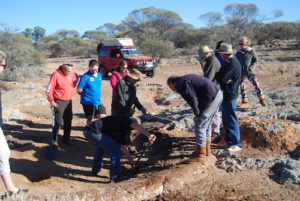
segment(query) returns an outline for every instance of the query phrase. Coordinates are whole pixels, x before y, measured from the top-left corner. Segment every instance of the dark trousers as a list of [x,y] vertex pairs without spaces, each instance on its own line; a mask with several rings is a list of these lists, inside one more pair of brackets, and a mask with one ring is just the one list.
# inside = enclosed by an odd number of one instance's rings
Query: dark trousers
[[68,142],[70,140],[70,136],[72,120],[73,116],[72,111],[72,100],[67,101],[59,100],[55,100],[58,106],[59,107],[55,108],[54,117],[54,125],[52,129],[52,138],[53,142],[57,142],[58,140],[58,135],[59,129],[61,126],[63,121],[63,127],[64,131],[63,140],[64,142]]

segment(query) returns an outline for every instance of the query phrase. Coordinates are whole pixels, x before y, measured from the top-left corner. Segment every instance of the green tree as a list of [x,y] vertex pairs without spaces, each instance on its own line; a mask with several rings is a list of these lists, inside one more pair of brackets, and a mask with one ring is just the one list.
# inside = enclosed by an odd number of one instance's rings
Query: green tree
[[106,34],[106,35],[111,37],[116,34],[120,32],[121,32],[120,27],[121,26],[111,23],[105,23],[105,24],[100,26],[96,28],[96,30],[101,31]]
[[42,39],[44,37],[45,33],[46,30],[43,28],[39,26],[37,26],[33,28],[32,34],[33,38],[34,45],[36,48],[38,44]]
[[163,58],[170,57],[174,52],[174,47],[172,43],[167,41],[161,41],[153,39],[149,39],[144,42],[141,47],[142,50],[145,55],[148,55],[156,59],[159,64],[161,60]]

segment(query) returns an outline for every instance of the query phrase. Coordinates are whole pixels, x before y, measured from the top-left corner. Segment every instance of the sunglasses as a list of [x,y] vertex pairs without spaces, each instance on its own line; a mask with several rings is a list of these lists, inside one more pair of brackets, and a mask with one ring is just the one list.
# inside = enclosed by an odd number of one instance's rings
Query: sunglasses
[[240,46],[245,45],[243,43],[239,43]]
[[6,68],[6,65],[1,64],[2,67],[5,68]]
[[95,69],[89,69],[92,71],[97,71],[99,69],[97,68]]

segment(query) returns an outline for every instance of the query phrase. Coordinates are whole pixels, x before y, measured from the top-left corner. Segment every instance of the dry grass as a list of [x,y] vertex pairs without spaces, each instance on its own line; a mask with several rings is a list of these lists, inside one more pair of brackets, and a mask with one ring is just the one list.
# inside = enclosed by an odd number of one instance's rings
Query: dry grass
[[261,61],[259,66],[256,70],[256,73],[260,75],[265,75],[284,76],[289,76],[293,75],[298,76],[298,75],[300,71],[300,67],[299,62],[294,61],[286,62],[272,61],[274,62],[267,62]]

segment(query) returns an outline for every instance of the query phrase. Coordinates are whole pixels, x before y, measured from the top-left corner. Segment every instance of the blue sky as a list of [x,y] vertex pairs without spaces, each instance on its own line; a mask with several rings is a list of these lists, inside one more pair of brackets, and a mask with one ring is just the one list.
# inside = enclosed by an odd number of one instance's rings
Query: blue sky
[[16,28],[22,31],[26,28],[32,28],[35,26],[40,26],[46,29],[46,35],[51,34],[60,29],[75,30],[81,34],[87,30],[94,30],[99,26],[109,22],[111,23],[118,24],[127,17],[130,12],[136,9],[152,6],[173,11],[179,14],[185,23],[189,23],[195,26],[195,28],[205,26],[204,22],[197,18],[201,15],[211,11],[218,12],[222,12],[225,6],[232,3],[255,3],[262,14],[269,14],[276,9],[281,9],[285,15],[277,19],[278,20],[295,22],[300,20],[300,11],[299,13],[300,4],[300,0],[240,0],[236,1],[226,0],[113,0],[51,0],[47,1],[39,0],[0,0],[1,10],[0,24],[4,24],[11,28]]

